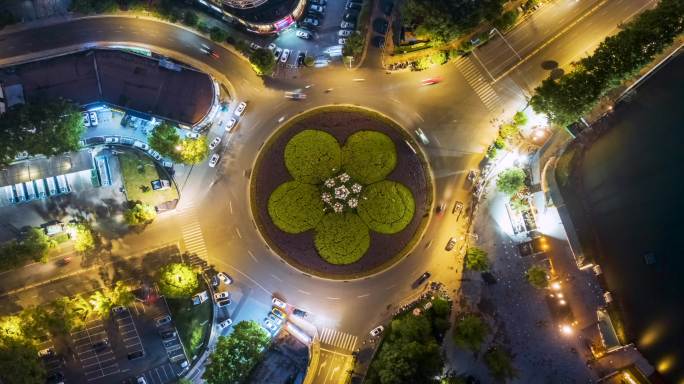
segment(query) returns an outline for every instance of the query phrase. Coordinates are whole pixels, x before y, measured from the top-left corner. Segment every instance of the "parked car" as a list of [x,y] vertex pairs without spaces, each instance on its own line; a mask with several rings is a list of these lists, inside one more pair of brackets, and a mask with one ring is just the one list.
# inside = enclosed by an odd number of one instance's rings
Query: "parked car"
[[309,6],[309,11],[313,13],[323,14],[325,10],[324,6],[318,5],[313,4]]
[[459,201],[456,201],[454,205],[452,210],[452,214],[456,214],[460,216],[461,212],[463,208],[463,203]]
[[361,4],[353,2],[349,2],[346,7],[346,9],[351,10],[361,10],[362,7]]
[[228,319],[221,321],[218,325],[219,330],[222,330],[229,326],[233,323],[232,319],[228,318]]
[[148,144],[141,141],[136,141],[138,140],[134,141],[133,146],[136,148],[138,148],[144,151],[146,151],[149,149],[149,145]]
[[91,126],[97,126],[99,123],[97,113],[93,111],[92,110],[89,114]]
[[338,44],[341,45],[343,45],[347,43],[348,39],[346,38],[339,38],[338,40]]
[[312,36],[309,32],[300,30],[296,32],[296,36],[300,38],[308,40],[312,38]]
[[116,306],[112,308],[112,312],[116,314],[119,314],[124,312],[128,309],[126,307],[122,306]]
[[377,337],[378,336],[384,331],[384,327],[381,325],[376,327],[370,331],[370,335],[373,337]]
[[274,52],[275,51],[277,47],[275,43],[270,43],[267,47],[267,49],[271,51],[272,52]]
[[274,307],[271,312],[272,312],[272,314],[281,319],[285,319],[286,315],[285,313],[278,308]]
[[209,149],[212,150],[216,148],[221,141],[221,137],[217,137],[213,139],[209,145]]
[[162,339],[163,340],[167,340],[175,338],[177,335],[176,331],[172,330],[160,330],[159,333]]
[[231,304],[233,302],[229,299],[225,299],[223,300],[217,301],[217,307],[222,308]]
[[298,55],[297,60],[297,65],[299,66],[303,66],[304,64],[305,58],[305,54],[304,52],[300,52]]
[[445,249],[447,251],[452,251],[455,246],[457,242],[457,240],[453,237],[451,237],[447,243]]
[[39,351],[38,352],[38,356],[41,357],[50,357],[55,355],[55,352],[53,348],[46,348]]
[[139,350],[127,354],[127,359],[130,360],[135,360],[143,357],[144,356],[144,352],[143,350]]
[[83,123],[85,127],[90,127],[90,123],[89,114],[87,112],[83,112],[82,116],[83,118]]
[[[234,115],[241,116],[244,112],[246,108],[247,104],[247,103],[243,101],[239,103],[234,113],[236,114]],[[288,51],[289,54],[289,50],[285,50]]]
[[185,133],[185,137],[189,139],[198,139],[200,135],[198,133],[189,131]]
[[284,310],[286,309],[286,303],[279,299],[275,297],[273,297],[272,300],[272,304],[277,307]]
[[170,316],[168,315],[164,315],[166,316],[159,317],[156,319],[155,320],[155,326],[158,327],[169,324],[172,320]]
[[340,28],[347,29],[351,29],[355,28],[355,23],[353,22],[346,21],[342,21],[340,24]]
[[49,384],[56,384],[63,383],[64,379],[64,376],[62,372],[54,372],[46,377],[46,383]]
[[109,342],[108,338],[105,338],[92,344],[91,347],[97,352],[103,351],[105,349],[109,346]]
[[303,310],[296,308],[292,311],[293,315],[301,317],[305,317],[307,316],[307,312]]
[[281,63],[287,63],[287,61],[289,57],[290,51],[289,49],[285,49],[282,54],[280,60]]
[[358,18],[358,14],[356,11],[352,10],[351,10],[345,14],[343,18],[344,21],[352,22],[356,22],[357,18]]
[[214,275],[216,276],[212,276],[211,281],[211,285],[215,287],[216,287],[220,284],[220,280],[219,280],[218,276]]
[[115,144],[119,143],[120,139],[119,137],[115,136],[109,136],[105,137],[105,144]]
[[261,46],[253,42],[250,42],[249,47],[252,50],[257,50],[262,48]]
[[270,319],[270,321],[279,326],[283,323],[283,319],[280,318],[275,316],[273,313],[269,313],[267,316],[268,319]]
[[234,118],[230,118],[227,123],[225,129],[228,132],[230,132],[235,126],[237,122],[237,119],[233,117]]
[[219,272],[217,275],[218,278],[223,282],[228,285],[232,284],[233,283],[233,279],[227,274],[224,272]]
[[214,167],[216,166],[220,158],[220,155],[215,153],[211,156],[211,157],[208,163],[209,167],[213,168]]
[[270,332],[274,332],[277,330],[278,326],[269,319],[267,318],[265,319],[264,320],[264,327]]
[[310,0],[310,2],[311,4],[320,5],[322,6],[327,4],[327,1],[325,0]]
[[338,31],[338,36],[343,37],[348,37],[354,32],[351,30],[345,29],[341,29],[343,30]]
[[223,292],[218,292],[214,294],[214,296],[215,300],[219,300],[229,298],[230,296],[229,292],[225,291]]
[[279,60],[281,53],[282,55],[283,50],[281,48],[277,47],[276,46],[274,53],[274,58],[277,62]]
[[136,379],[138,384],[147,384],[147,383],[144,376],[138,376]]
[[316,27],[320,26],[320,20],[316,18],[312,17],[306,17],[302,22],[302,24],[306,24],[307,25]]

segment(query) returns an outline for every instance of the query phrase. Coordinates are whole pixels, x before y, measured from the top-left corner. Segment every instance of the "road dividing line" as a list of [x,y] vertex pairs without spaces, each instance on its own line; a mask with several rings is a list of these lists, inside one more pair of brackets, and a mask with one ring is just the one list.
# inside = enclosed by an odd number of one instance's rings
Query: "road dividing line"
[[340,298],[338,297],[326,297],[327,299],[332,300],[340,300]]
[[358,295],[357,298],[364,298],[370,296],[370,294],[365,294],[361,295]]
[[282,279],[278,277],[275,275],[271,274],[272,277],[276,280],[280,282],[282,282]]
[[258,260],[257,259],[251,250],[249,250],[247,251],[249,255],[254,261],[258,263]]
[[230,202],[229,200],[229,206],[231,216],[233,213],[232,199]]
[[238,237],[238,238],[242,239],[242,237],[238,227],[235,227],[235,231]]
[[308,295],[310,295],[310,293],[302,290],[300,289],[298,289],[298,292]]

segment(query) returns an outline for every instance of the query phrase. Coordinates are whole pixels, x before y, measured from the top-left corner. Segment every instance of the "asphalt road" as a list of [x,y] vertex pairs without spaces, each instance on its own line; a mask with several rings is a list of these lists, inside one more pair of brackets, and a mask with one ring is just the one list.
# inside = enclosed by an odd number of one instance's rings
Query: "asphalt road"
[[[252,225],[248,199],[248,173],[262,143],[279,125],[278,121],[315,106],[336,103],[358,104],[381,111],[408,129],[423,128],[432,143],[421,148],[429,158],[434,176],[436,201],[446,201],[450,206],[455,200],[468,201],[467,170],[475,167],[497,130],[489,121],[495,117],[507,118],[526,103],[524,97],[549,72],[541,66],[542,61],[553,60],[562,68],[592,49],[606,35],[615,31],[617,24],[652,2],[645,0],[620,0],[603,2],[597,10],[575,22],[582,9],[588,9],[588,0],[572,9],[575,0],[558,1],[569,17],[544,10],[512,31],[506,41],[521,52],[533,54],[508,75],[493,84],[488,83],[486,67],[503,61],[500,50],[479,49],[466,60],[421,72],[387,74],[365,67],[353,71],[337,66],[316,70],[304,69],[288,77],[263,80],[255,75],[247,63],[230,52],[182,28],[154,21],[115,17],[101,17],[78,20],[0,36],[0,60],[70,46],[81,46],[94,42],[131,42],[149,47],[208,71],[219,78],[227,76],[239,100],[247,100],[249,105],[236,133],[226,140],[221,164],[214,170],[203,164],[194,168],[184,190],[179,211],[160,219],[146,232],[119,240],[118,250],[125,253],[179,239],[183,245],[183,228],[188,225],[185,214],[190,211],[201,229],[210,262],[254,286],[266,301],[275,292],[291,303],[317,314],[317,326],[338,329],[363,338],[371,328],[389,316],[394,306],[414,293],[409,285],[425,270],[431,271],[434,279],[456,285],[455,256],[444,251],[445,242],[456,233],[459,224],[450,215],[433,219],[417,248],[410,256],[391,269],[371,278],[348,282],[328,281],[308,276],[288,266],[267,249]],[[281,92],[312,84],[305,101],[296,102],[284,99]],[[221,58],[212,59],[198,50],[201,42],[215,47]],[[445,80],[436,86],[420,87],[420,80],[438,75]],[[557,28],[544,29],[547,16]],[[475,65],[476,72],[470,71],[463,65]],[[492,70],[506,72],[501,67]],[[560,31],[564,32],[549,42]]]

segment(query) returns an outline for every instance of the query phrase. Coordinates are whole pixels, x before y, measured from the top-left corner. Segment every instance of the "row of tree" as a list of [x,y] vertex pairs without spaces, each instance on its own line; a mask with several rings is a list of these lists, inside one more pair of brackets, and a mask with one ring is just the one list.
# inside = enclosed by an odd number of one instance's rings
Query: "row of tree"
[[163,156],[171,158],[174,162],[186,164],[197,164],[205,160],[209,152],[206,137],[202,135],[195,139],[186,137],[181,139],[175,126],[168,122],[164,122],[155,128],[149,140],[149,146]]
[[50,249],[56,247],[56,242],[46,235],[42,229],[38,228],[31,228],[18,240],[14,240],[0,245],[0,270],[7,270],[18,267],[30,260],[42,262],[47,262],[47,257]]
[[443,299],[439,298],[432,301],[433,305],[430,309],[417,316],[412,313],[406,313],[394,319],[391,323],[377,355],[372,362],[365,381],[370,384],[419,383],[436,383],[435,377],[441,374],[444,365],[440,349],[440,344],[445,333],[449,327],[448,317],[450,312],[450,303]]
[[19,105],[9,110],[0,117],[0,167],[10,164],[18,154],[25,152],[29,155],[39,155],[52,156],[79,149],[79,141],[84,130],[80,109],[78,105],[63,99],[55,99],[48,101],[37,101]]
[[592,110],[607,92],[635,75],[659,53],[672,43],[677,36],[684,32],[684,3],[680,0],[662,0],[654,9],[645,11],[623,27],[622,31],[605,39],[591,55],[574,64],[572,70],[559,78],[550,77],[542,82],[531,99],[530,104],[536,112],[546,114],[551,121],[561,126],[567,126]]
[[60,335],[71,331],[83,325],[92,316],[108,317],[112,307],[119,305],[128,305],[133,302],[134,297],[129,287],[122,282],[117,282],[113,288],[107,288],[97,291],[87,298],[80,295],[73,297],[63,297],[44,306],[38,307],[29,307],[16,315],[0,317],[0,381],[6,384],[44,383],[46,375],[45,369],[37,354],[37,346],[40,339],[49,334]]
[[402,4],[401,13],[405,25],[412,27],[419,36],[428,36],[433,42],[445,43],[468,33],[484,20],[495,21],[502,13],[502,6],[505,0],[482,0],[478,1],[466,0],[407,0]]

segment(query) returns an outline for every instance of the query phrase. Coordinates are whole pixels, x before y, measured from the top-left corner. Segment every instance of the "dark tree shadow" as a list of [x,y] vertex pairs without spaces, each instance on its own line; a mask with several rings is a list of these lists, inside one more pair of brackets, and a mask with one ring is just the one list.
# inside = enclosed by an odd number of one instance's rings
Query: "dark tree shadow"
[[558,62],[557,62],[553,60],[546,60],[541,63],[541,68],[545,70],[553,70],[557,68],[558,68]]

